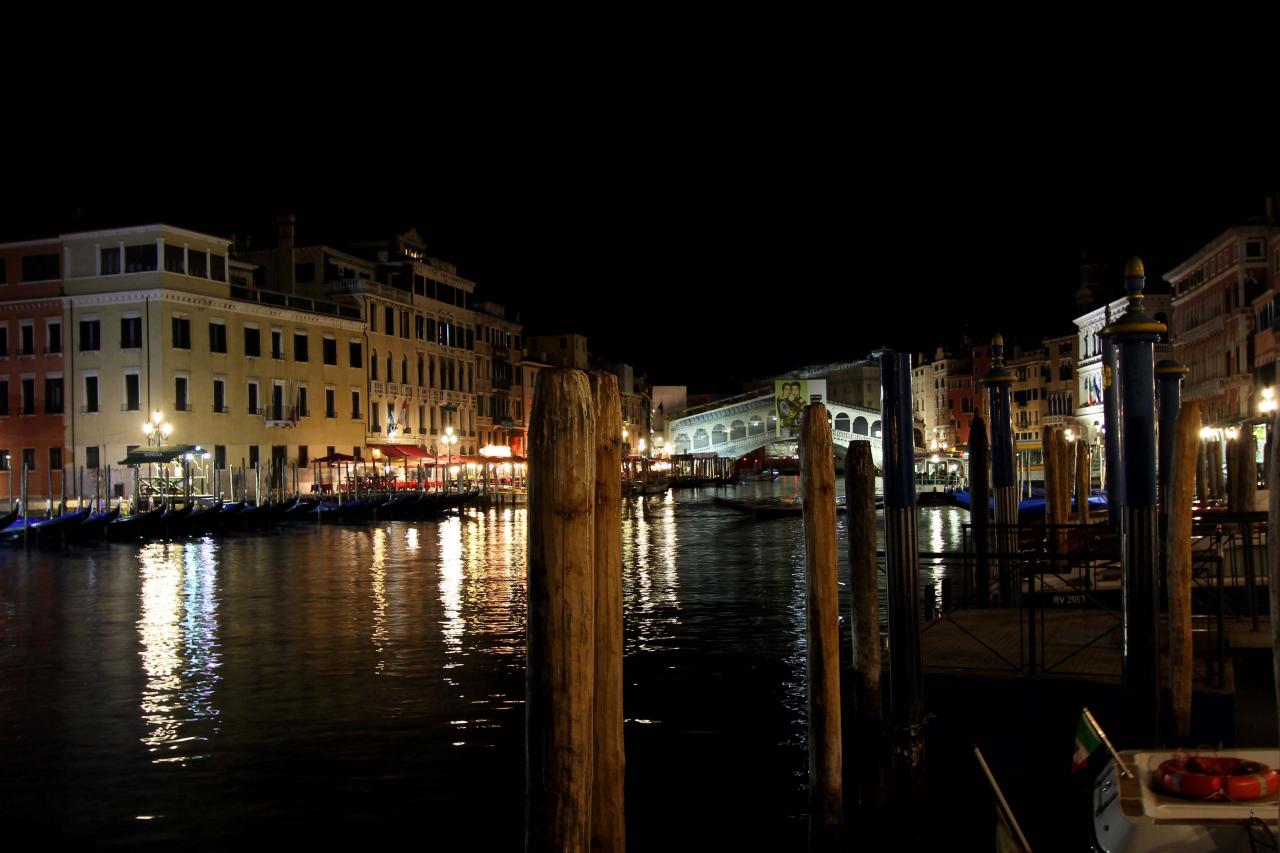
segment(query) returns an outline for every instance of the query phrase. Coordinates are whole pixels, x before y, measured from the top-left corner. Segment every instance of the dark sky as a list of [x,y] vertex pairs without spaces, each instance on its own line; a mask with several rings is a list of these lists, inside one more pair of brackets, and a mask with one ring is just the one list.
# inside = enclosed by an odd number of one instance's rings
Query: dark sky
[[253,233],[256,246],[273,239],[276,214],[297,213],[300,242],[381,236],[416,226],[439,257],[452,261],[488,295],[519,310],[529,330],[584,332],[593,351],[647,370],[655,383],[689,384],[692,390],[732,390],[741,379],[817,361],[856,358],[881,345],[921,351],[966,334],[983,339],[998,329],[1014,340],[1069,332],[1082,251],[1110,265],[1109,284],[1118,289],[1126,257],[1141,254],[1151,275],[1163,273],[1228,225],[1263,212],[1265,194],[1280,191],[1280,158],[1263,134],[1226,135],[1215,145],[1185,143],[1163,114],[1144,117],[1086,109],[1078,101],[977,103],[968,92],[942,89],[908,97],[797,86],[797,79],[735,78],[732,85],[708,74],[692,84],[543,101],[537,91],[512,92],[459,109],[360,114],[333,103],[297,103],[283,113],[270,98],[227,109],[227,129],[211,134],[177,120],[161,128],[103,124],[73,145],[28,136],[4,155],[8,183],[0,212],[0,241],[77,229],[160,221],[223,235]]

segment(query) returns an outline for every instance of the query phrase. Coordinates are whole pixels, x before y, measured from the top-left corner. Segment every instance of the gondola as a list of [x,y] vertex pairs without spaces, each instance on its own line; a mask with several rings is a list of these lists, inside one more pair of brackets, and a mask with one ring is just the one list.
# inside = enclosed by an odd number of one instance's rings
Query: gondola
[[172,539],[184,535],[186,528],[186,521],[192,510],[191,506],[186,506],[179,509],[167,508],[160,519],[160,528],[162,539]]
[[0,516],[0,530],[4,529],[14,522],[19,516],[19,509],[15,506],[12,510],[3,516]]
[[161,533],[161,519],[165,511],[162,507],[149,511],[122,518],[118,518],[106,524],[106,532],[108,540],[112,542],[127,542],[157,538]]
[[87,509],[43,519],[33,519],[24,527],[22,520],[17,520],[4,529],[2,534],[8,542],[19,543],[25,541],[42,545],[59,544],[65,541],[63,537],[85,520],[89,514]]
[[73,542],[80,544],[101,541],[105,538],[106,528],[119,517],[120,509],[118,505],[108,511],[89,514],[79,526],[69,531],[69,537]]
[[215,504],[208,507],[193,510],[187,518],[185,526],[185,534],[193,536],[197,536],[219,532],[224,521],[220,505]]

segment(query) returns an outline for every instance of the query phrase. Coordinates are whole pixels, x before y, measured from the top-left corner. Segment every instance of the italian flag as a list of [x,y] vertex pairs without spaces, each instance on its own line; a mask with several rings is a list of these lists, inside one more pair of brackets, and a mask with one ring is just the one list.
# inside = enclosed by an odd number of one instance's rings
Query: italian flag
[[1090,757],[1098,748],[1101,744],[1101,740],[1084,715],[1082,714],[1078,723],[1074,748],[1072,773],[1078,772],[1086,767]]

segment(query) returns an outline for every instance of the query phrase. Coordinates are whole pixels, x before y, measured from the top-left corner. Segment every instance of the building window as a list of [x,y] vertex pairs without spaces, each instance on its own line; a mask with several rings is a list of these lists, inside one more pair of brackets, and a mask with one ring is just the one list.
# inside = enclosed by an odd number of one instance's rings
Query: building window
[[226,257],[219,255],[211,255],[211,273],[210,278],[221,282],[226,281]]
[[371,401],[370,408],[370,426],[369,430],[372,434],[380,432],[380,401]]
[[337,362],[336,349],[336,339],[326,336],[322,342],[322,356],[324,365],[336,366]]
[[361,420],[362,418],[360,402],[360,392],[354,389],[351,393],[351,404],[352,420]]
[[308,447],[305,445],[299,445],[297,459],[297,464],[299,468],[306,468],[309,464],[309,460]]
[[62,470],[62,447],[50,447],[49,452],[50,470],[57,471]]
[[7,273],[7,266],[6,259],[0,257],[0,284],[8,284]]
[[23,465],[23,469],[29,471],[36,471],[36,452],[34,448],[24,448],[22,451]]
[[190,407],[188,397],[188,378],[183,376],[177,376],[175,379],[175,409],[178,411],[189,411]]
[[272,387],[272,391],[271,408],[268,414],[268,419],[277,421],[281,421],[285,420],[284,393],[285,390],[283,381],[274,381]]
[[0,323],[0,358],[7,357],[9,353],[8,336],[8,327],[7,323]]
[[273,329],[271,332],[271,344],[272,358],[275,360],[284,360],[283,343],[283,331]]
[[58,354],[62,352],[62,346],[61,321],[52,321],[47,324],[47,353],[52,354]]
[[227,348],[226,327],[224,323],[218,322],[210,322],[209,327],[209,340],[210,352],[224,354],[227,352]]
[[113,248],[103,249],[100,252],[100,273],[103,275],[110,275],[119,274],[121,270],[121,258],[118,246]]
[[309,417],[309,412],[307,387],[304,385],[300,385],[297,390],[298,398],[298,411],[297,413],[298,417]]
[[295,281],[298,283],[312,283],[315,281],[316,267],[314,262],[306,262],[302,263],[295,263]]
[[409,319],[409,311],[400,311],[400,337],[407,339],[410,337]]
[[256,416],[259,412],[259,399],[258,401],[259,384],[255,381],[250,381],[247,386],[247,414]]
[[213,411],[216,413],[227,413],[228,410],[225,395],[225,380],[221,378],[215,378],[213,381]]
[[436,408],[434,406],[430,408],[430,430],[432,435],[437,434]]
[[374,332],[378,332],[378,316],[376,304],[371,302],[368,307],[369,315],[370,330]]
[[185,252],[183,247],[166,244],[164,247],[164,265],[165,271],[179,274],[184,273],[184,256]]
[[384,307],[384,326],[385,334],[389,336],[393,335],[395,330],[394,321],[394,310],[390,305]]
[[52,254],[34,255],[22,257],[22,282],[28,282],[56,280],[59,276],[59,257],[57,253]]
[[353,368],[358,368],[363,366],[362,349],[362,345],[359,341],[353,340],[349,342],[349,366]]
[[207,259],[206,254],[202,251],[188,251],[187,256],[189,268],[188,274],[195,277],[208,278]]
[[95,375],[86,375],[84,378],[84,392],[85,402],[84,411],[87,413],[95,413],[99,411],[98,392],[98,377]]
[[374,348],[371,352],[369,368],[372,380],[375,381],[379,380],[378,365],[378,361],[376,351]]
[[308,337],[306,333],[301,333],[295,332],[293,336],[294,354],[295,361],[300,362],[308,362],[309,358],[308,343]]
[[401,384],[408,385],[408,366],[407,357],[402,357]]
[[421,340],[425,339],[425,318],[420,315],[415,315],[415,337],[417,340]]
[[425,370],[424,357],[420,352],[417,357],[418,387],[425,387]]
[[19,329],[20,332],[18,356],[33,356],[35,353],[34,340],[34,321],[21,321]]
[[142,348],[142,322],[141,317],[123,317],[120,326],[121,342],[121,349]]
[[258,468],[259,464],[259,447],[256,445],[249,445],[248,449],[249,461],[249,468],[254,469]]
[[85,449],[85,468],[92,470],[97,470],[100,466],[100,448],[97,446],[87,446]]
[[336,418],[336,391],[332,388],[327,388],[325,392],[325,418]]
[[136,411],[140,410],[140,379],[138,373],[127,373],[124,375],[125,385],[125,411]]
[[426,434],[426,407],[422,405],[418,405],[418,434]]
[[157,247],[155,243],[138,246],[125,246],[125,271],[129,273],[155,271],[157,267]]
[[19,415],[35,415],[35,382],[34,378],[24,378],[20,380],[21,392]]
[[220,470],[226,470],[226,445],[215,445],[214,450],[214,461],[215,469]]
[[190,334],[190,319],[186,317],[175,316],[172,319],[172,327],[173,347],[176,349],[185,349],[189,350],[191,347]]
[[260,334],[259,329],[252,327],[245,327],[244,332],[244,351],[246,357],[260,357],[261,353],[260,342]]
[[62,414],[64,410],[63,387],[63,377],[46,377],[45,382],[45,414]]

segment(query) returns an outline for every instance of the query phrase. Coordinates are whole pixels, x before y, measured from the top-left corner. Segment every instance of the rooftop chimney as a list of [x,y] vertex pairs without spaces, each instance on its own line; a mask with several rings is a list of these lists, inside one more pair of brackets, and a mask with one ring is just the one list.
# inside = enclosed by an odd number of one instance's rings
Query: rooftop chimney
[[294,214],[284,214],[277,218],[278,231],[277,252],[277,285],[282,292],[294,293],[294,278],[295,269],[294,262],[295,225],[296,221]]

